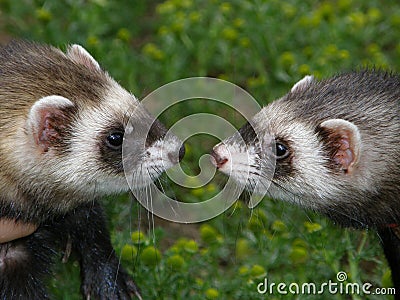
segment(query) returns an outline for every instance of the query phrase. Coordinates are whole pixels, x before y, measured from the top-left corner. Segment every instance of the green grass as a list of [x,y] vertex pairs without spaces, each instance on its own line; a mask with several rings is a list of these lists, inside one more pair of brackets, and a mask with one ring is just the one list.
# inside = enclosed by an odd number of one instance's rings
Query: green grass
[[[62,47],[70,43],[80,43],[89,50],[105,69],[125,87],[141,98],[162,85],[174,80],[192,76],[209,76],[228,80],[246,89],[263,105],[289,91],[292,84],[308,73],[319,78],[362,66],[374,66],[400,72],[400,3],[396,0],[378,1],[351,0],[321,1],[290,0],[286,1],[236,0],[223,2],[214,0],[128,1],[95,0],[91,1],[22,1],[0,0],[0,37],[21,37],[49,43]],[[114,245],[119,254],[123,248],[122,264],[134,277],[145,299],[265,299],[256,290],[257,285],[266,276],[270,282],[298,283],[335,281],[337,272],[346,271],[350,282],[370,282],[375,286],[386,286],[388,269],[375,232],[341,229],[322,217],[285,203],[266,199],[255,210],[249,210],[242,202],[238,202],[226,213],[204,224],[184,225],[169,223],[151,216],[135,202],[125,196],[105,199]],[[58,264],[55,279],[49,283],[56,299],[79,299],[79,269],[75,261],[66,265]],[[198,112],[216,112],[238,127],[244,122],[235,113],[213,103],[198,104],[193,101],[172,109],[160,118],[169,126],[184,116]],[[205,136],[196,136],[188,141],[188,155],[184,158],[185,168],[197,174],[198,168],[197,158],[211,149],[216,140]],[[206,188],[192,190],[170,186],[178,198],[193,201],[205,200],[220,188],[216,180]],[[275,294],[267,299],[344,299],[342,295],[290,296]],[[139,227],[146,236],[139,244],[130,237]],[[153,255],[150,246],[155,246],[160,254]],[[354,294],[350,299],[362,299]]]

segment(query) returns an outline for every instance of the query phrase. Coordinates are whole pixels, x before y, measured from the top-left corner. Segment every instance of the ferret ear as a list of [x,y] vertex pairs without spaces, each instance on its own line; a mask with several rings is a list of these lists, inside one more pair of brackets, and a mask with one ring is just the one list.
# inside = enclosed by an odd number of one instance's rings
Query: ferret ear
[[27,122],[27,128],[29,133],[31,134],[36,145],[42,153],[47,152],[51,147],[59,145],[62,138],[66,134],[66,129],[72,119],[72,111],[74,108],[74,104],[68,99],[61,96],[53,95],[51,96],[47,96],[40,99],[34,103],[29,112]]
[[101,68],[98,62],[90,55],[88,51],[81,46],[76,44],[73,45],[68,47],[67,52],[67,56],[77,63],[83,65],[89,69],[95,71],[101,70]]
[[292,93],[299,92],[307,89],[314,80],[314,77],[310,75],[308,75],[306,76],[295,84],[294,85],[291,90]]
[[361,145],[361,136],[357,126],[351,122],[341,119],[331,119],[321,123],[319,127],[320,133],[324,140],[325,146],[329,153],[332,165],[347,174],[351,174],[354,170],[359,158]]

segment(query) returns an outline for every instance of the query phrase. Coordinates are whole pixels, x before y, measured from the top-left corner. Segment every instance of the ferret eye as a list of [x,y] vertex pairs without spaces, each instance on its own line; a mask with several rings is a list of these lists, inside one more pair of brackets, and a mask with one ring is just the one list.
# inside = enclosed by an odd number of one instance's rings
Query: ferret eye
[[113,132],[109,134],[106,138],[106,140],[107,146],[113,150],[117,150],[121,149],[123,141],[123,133],[118,131],[117,132]]
[[281,159],[285,158],[289,155],[289,151],[287,147],[288,146],[286,146],[282,144],[277,142],[275,146],[276,146],[276,155],[277,159]]

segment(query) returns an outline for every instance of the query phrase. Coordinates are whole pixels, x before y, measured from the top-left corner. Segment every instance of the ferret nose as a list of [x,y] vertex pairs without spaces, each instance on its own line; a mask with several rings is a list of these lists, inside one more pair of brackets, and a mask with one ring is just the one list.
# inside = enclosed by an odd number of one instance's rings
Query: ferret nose
[[[176,151],[168,153],[168,159],[175,164],[181,162],[185,154],[185,146],[183,143],[179,149],[179,151],[178,153],[174,152]],[[177,154],[179,155],[176,155]]]
[[215,167],[219,169],[220,168],[229,160],[226,157],[222,156],[221,156],[213,149],[210,154],[211,154],[212,158],[211,157],[211,162],[213,163]]
[[181,162],[185,154],[185,144],[182,144],[179,150],[179,157],[178,155],[179,162]]

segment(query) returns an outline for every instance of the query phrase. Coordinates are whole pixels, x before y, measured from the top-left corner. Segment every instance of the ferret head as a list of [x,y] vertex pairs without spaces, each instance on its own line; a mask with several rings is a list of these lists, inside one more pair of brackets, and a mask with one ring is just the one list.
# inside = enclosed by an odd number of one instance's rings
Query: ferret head
[[[68,201],[90,200],[95,196],[123,192],[129,189],[124,173],[122,153],[123,143],[127,127],[131,131],[143,130],[137,124],[151,124],[140,152],[131,153],[127,152],[123,155],[128,161],[131,154],[141,161],[132,172],[135,177],[141,179],[135,181],[136,187],[146,186],[165,170],[180,161],[184,153],[181,140],[170,134],[166,136],[167,131],[161,123],[154,120],[134,96],[126,91],[111,78],[85,49],[77,45],[70,46],[65,54],[56,48],[26,43],[12,45],[1,53],[5,64],[0,73],[5,86],[9,86],[7,103],[2,98],[2,105],[6,106],[11,103],[8,113],[9,127],[16,130],[10,130],[0,154],[7,151],[14,154],[6,160],[6,176],[12,183],[17,182],[17,195],[46,201],[50,198],[64,196],[63,203],[50,203],[66,209],[72,205]],[[7,54],[13,54],[12,58],[7,59]],[[135,120],[134,124],[130,124],[130,119]]]
[[301,118],[299,112],[291,105],[297,101],[289,101],[298,97],[303,97],[303,92],[315,84],[311,76],[307,76],[295,85],[287,95],[265,107],[233,136],[223,141],[214,147],[212,153],[214,165],[221,171],[230,176],[246,189],[263,195],[267,194],[273,198],[294,202],[303,206],[315,209],[324,210],[325,206],[331,205],[332,198],[342,193],[357,174],[357,167],[361,143],[360,134],[357,127],[352,123],[343,119],[329,118]]

